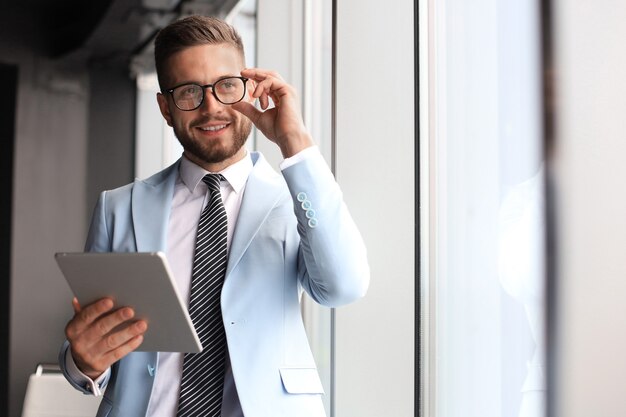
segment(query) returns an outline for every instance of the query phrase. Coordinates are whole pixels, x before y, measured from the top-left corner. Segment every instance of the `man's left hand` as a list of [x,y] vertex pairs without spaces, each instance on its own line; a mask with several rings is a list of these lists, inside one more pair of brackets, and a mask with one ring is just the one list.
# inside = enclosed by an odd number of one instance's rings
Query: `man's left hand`
[[[305,127],[300,110],[296,91],[292,86],[286,83],[278,73],[271,71],[254,68],[241,70],[242,76],[254,81],[253,86],[252,97],[259,99],[261,110],[257,109],[253,104],[244,101],[234,104],[233,108],[248,117],[259,130],[269,139],[274,142],[280,147],[283,157],[287,158],[292,156],[304,149],[312,146],[313,142]],[[268,109],[270,97],[275,106]]]

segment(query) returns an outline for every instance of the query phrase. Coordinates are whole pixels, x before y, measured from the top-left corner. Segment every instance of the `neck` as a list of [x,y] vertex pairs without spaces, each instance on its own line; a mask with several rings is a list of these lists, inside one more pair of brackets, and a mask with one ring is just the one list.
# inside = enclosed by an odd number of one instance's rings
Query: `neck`
[[235,154],[221,161],[215,162],[209,162],[196,157],[196,156],[186,151],[183,152],[183,155],[192,162],[201,167],[205,170],[212,173],[216,173],[222,171],[231,165],[242,160],[246,155],[247,153],[244,147],[241,147]]

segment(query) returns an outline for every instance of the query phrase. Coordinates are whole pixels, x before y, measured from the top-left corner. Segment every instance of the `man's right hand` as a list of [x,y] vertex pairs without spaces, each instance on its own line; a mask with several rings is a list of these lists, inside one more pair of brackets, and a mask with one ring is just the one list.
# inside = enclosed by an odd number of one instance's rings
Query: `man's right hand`
[[72,302],[75,313],[74,317],[68,323],[65,329],[65,333],[70,345],[72,357],[80,370],[94,381],[113,364],[137,348],[143,342],[143,335],[147,329],[147,323],[143,320],[134,320],[134,310],[129,307],[123,307],[113,311],[114,302],[108,298],[104,298],[82,308],[75,297]]

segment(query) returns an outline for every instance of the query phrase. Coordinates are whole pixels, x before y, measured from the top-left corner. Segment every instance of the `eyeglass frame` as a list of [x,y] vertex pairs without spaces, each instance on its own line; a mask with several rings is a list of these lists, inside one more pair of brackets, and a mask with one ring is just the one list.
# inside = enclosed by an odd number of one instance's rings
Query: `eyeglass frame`
[[[210,86],[211,93],[216,100],[221,103],[225,105],[231,105],[242,101],[246,94],[247,88],[247,81],[250,79],[245,77],[239,76],[227,76],[220,78],[211,84],[202,85],[197,83],[184,83],[165,90],[171,96],[174,103],[177,108],[182,111],[192,111],[196,110],[201,107],[204,102],[205,98],[205,92]],[[226,103],[219,99],[217,95],[214,90],[214,86],[220,82],[227,79],[232,79],[230,78],[235,78],[243,81],[244,87],[242,97],[238,100],[234,102],[230,103]],[[202,88],[203,92],[201,99],[199,103],[195,108],[189,109],[183,109],[179,107],[173,95],[174,90],[181,87],[190,85],[194,85]]]

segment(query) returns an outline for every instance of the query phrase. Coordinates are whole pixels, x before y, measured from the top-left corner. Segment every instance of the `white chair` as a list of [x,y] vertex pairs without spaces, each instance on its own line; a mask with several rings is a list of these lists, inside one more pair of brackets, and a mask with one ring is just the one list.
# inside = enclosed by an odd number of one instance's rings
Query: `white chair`
[[57,365],[39,364],[35,373],[30,376],[26,391],[22,413],[22,417],[92,417],[96,414],[101,398],[82,394],[69,384]]

